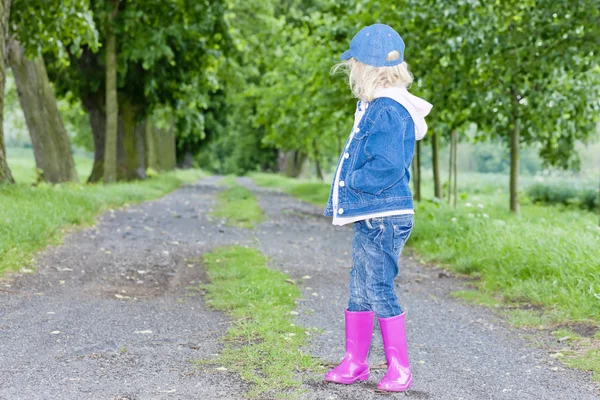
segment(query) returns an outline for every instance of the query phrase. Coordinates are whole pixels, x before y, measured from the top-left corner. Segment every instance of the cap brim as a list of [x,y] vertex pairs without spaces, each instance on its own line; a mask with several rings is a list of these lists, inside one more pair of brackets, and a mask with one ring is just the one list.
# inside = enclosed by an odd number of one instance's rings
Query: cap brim
[[352,58],[351,50],[347,50],[347,51],[343,53],[340,57],[340,60],[343,61],[347,60],[351,58]]

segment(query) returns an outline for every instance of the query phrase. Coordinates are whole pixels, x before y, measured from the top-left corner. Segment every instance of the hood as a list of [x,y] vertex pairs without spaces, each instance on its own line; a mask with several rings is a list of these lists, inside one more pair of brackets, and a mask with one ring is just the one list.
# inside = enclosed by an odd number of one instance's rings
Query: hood
[[415,132],[416,140],[420,140],[424,138],[428,128],[425,118],[430,112],[432,108],[432,104],[423,99],[409,93],[407,89],[398,87],[390,87],[386,88],[380,88],[376,90],[374,98],[388,97],[394,100],[406,108],[413,120],[415,125]]

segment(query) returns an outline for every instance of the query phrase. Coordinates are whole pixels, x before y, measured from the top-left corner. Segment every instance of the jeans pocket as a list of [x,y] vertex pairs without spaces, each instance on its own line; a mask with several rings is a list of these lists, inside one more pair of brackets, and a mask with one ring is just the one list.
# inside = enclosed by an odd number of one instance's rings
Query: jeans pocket
[[412,218],[402,221],[394,222],[393,225],[394,230],[393,237],[393,247],[394,253],[398,253],[402,250],[412,231],[413,227],[413,222]]

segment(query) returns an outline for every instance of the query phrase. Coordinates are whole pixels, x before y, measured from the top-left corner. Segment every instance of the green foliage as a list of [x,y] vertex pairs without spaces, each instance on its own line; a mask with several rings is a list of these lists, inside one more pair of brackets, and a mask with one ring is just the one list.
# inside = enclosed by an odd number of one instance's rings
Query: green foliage
[[297,389],[302,383],[296,373],[315,369],[319,363],[301,349],[306,346],[309,333],[305,328],[294,324],[293,312],[296,306],[295,301],[302,295],[297,287],[290,283],[289,277],[280,272],[267,268],[267,258],[256,249],[233,246],[218,249],[204,255],[203,260],[211,283],[202,286],[207,292],[207,303],[210,307],[224,311],[232,317],[232,324],[225,338],[226,346],[217,359],[195,361],[199,365],[220,365],[241,375],[243,379],[254,384],[247,395],[251,397],[262,395],[273,395],[277,397],[288,397],[291,390]]
[[[230,97],[227,88],[225,104],[232,106],[243,105],[244,127],[250,127],[250,133],[261,138],[263,144],[283,150],[298,150],[325,164],[334,162],[334,158],[347,134],[354,102],[343,79],[329,77],[330,69],[359,27],[375,22],[403,21],[399,29],[407,44],[406,60],[412,65],[416,80],[411,91],[430,100],[434,106],[429,122],[431,129],[443,134],[475,124],[479,126],[475,139],[494,138],[506,143],[510,131],[518,124],[523,144],[535,144],[544,162],[564,168],[578,166],[574,145],[578,139],[587,140],[594,131],[599,104],[598,58],[594,43],[600,32],[597,22],[598,10],[593,0],[588,0],[575,4],[546,1],[505,3],[461,1],[425,1],[405,0],[383,7],[376,1],[361,3],[322,1],[292,4],[281,17],[276,14],[282,9],[269,7],[267,3],[233,3],[231,13],[237,17],[250,8],[256,10],[260,24],[242,22],[231,28],[232,36],[248,54],[240,64],[241,97]],[[482,166],[483,170],[499,172],[507,167],[505,161],[497,158]],[[227,123],[224,134],[238,139],[245,137],[237,124]],[[523,167],[531,173],[540,167],[529,157]],[[256,149],[257,139],[238,144],[243,148]],[[232,139],[224,147],[231,147]]]
[[[120,105],[130,104],[137,123],[157,111],[157,119],[163,120],[166,125],[175,124],[179,146],[184,149],[195,146],[204,137],[205,121],[204,111],[208,108],[210,95],[220,87],[216,76],[217,68],[230,47],[223,17],[225,1],[197,2],[192,0],[146,1],[119,1],[119,11],[112,26],[107,26],[107,0],[98,0],[90,3],[100,42],[104,43],[108,27],[115,31],[118,39],[117,48],[118,95]],[[72,68],[65,70],[49,67],[49,73],[61,97],[70,92],[88,108],[92,106],[104,109],[105,66],[105,47],[101,47],[96,53],[91,46],[84,46],[81,53],[68,53]]]
[[89,0],[12,0],[10,19],[11,32],[24,47],[29,56],[37,56],[43,53],[50,54],[63,66],[67,66],[69,62],[69,54],[80,55],[84,46],[88,46],[93,49],[98,49],[98,35],[92,14],[89,8]]
[[542,183],[542,182],[531,185],[527,190],[527,194],[532,202],[547,204],[559,204],[578,207],[589,211],[598,212],[600,205],[600,192],[596,184],[582,184],[576,181],[569,181],[565,179],[557,181]]
[[80,100],[74,96],[70,91],[62,99],[58,101],[58,107],[66,129],[70,137],[72,145],[89,152],[94,152],[94,146],[90,122],[89,118],[82,105]]
[[64,229],[74,225],[91,224],[98,213],[109,208],[156,198],[179,187],[183,182],[193,182],[202,175],[198,170],[187,170],[168,173],[142,182],[113,184],[100,186],[92,185],[67,184],[55,185],[42,184],[35,186],[21,184],[0,186],[0,273],[25,267],[30,263],[34,254],[50,243],[57,243],[64,233]]

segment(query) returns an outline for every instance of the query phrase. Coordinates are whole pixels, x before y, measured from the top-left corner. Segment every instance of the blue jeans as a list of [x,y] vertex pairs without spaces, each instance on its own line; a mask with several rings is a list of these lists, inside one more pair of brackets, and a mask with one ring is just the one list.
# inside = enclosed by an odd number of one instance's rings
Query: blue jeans
[[350,275],[350,298],[348,306],[348,311],[373,311],[381,318],[388,318],[402,314],[401,309],[394,291],[394,280],[398,273],[398,262],[399,256],[413,228],[414,216],[409,214],[387,217],[379,217],[356,222],[353,227],[354,233],[352,254],[353,266]]

